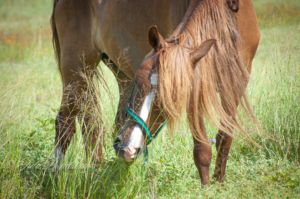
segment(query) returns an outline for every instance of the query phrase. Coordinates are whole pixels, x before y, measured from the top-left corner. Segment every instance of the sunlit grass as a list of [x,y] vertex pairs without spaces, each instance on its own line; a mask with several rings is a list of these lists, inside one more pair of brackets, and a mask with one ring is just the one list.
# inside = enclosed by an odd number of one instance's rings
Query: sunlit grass
[[[296,198],[300,196],[299,148],[300,106],[299,96],[300,80],[299,18],[292,18],[300,5],[298,1],[291,1],[282,11],[275,6],[281,5],[282,1],[271,3],[267,1],[254,1],[258,15],[261,33],[261,42],[253,63],[252,78],[248,88],[249,97],[256,116],[265,130],[274,140],[256,137],[257,141],[263,146],[262,150],[246,145],[242,142],[235,140],[233,144],[228,162],[224,187],[213,181],[210,187],[201,188],[198,172],[194,165],[192,152],[193,146],[191,134],[186,124],[182,123],[172,137],[166,128],[149,147],[149,161],[146,168],[142,167],[143,157],[133,164],[124,163],[116,158],[112,146],[113,138],[112,133],[114,117],[118,103],[118,89],[111,73],[103,64],[98,66],[102,68],[112,95],[105,94],[101,95],[102,119],[107,130],[104,162],[96,164],[85,157],[83,141],[79,127],[68,151],[64,165],[68,168],[62,169],[58,175],[51,165],[53,161],[55,129],[54,120],[60,106],[61,94],[61,81],[54,57],[51,42],[51,31],[49,25],[49,15],[52,9],[51,1],[29,0],[31,1],[6,1],[5,8],[0,6],[0,124],[0,198],[187,198],[264,198],[268,197],[279,198]],[[217,128],[207,125],[208,138],[215,138]],[[213,174],[216,155],[215,145],[213,142],[213,156],[210,174]],[[274,13],[263,16],[266,8]],[[288,11],[290,8],[294,9],[290,18]],[[104,90],[99,82],[99,88]]]

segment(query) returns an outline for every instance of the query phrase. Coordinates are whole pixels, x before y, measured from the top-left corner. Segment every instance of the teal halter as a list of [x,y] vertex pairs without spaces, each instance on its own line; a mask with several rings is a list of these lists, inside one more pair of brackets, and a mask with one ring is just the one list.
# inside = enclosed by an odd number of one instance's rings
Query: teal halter
[[166,121],[160,125],[160,126],[155,132],[153,138],[148,127],[147,126],[147,125],[143,120],[130,106],[131,97],[136,84],[135,82],[132,90],[130,94],[129,100],[127,104],[126,115],[129,114],[129,115],[140,127],[143,133],[146,138],[145,155],[145,165],[147,164],[148,158],[148,152],[147,145],[149,145],[152,141],[152,140],[156,138],[160,131],[166,126],[167,122],[168,121]]

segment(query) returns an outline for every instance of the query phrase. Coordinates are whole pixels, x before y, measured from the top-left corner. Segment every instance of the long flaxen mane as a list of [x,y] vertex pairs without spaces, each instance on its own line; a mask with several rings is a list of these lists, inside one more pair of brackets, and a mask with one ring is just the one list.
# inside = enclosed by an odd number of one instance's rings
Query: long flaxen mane
[[[239,54],[241,44],[236,16],[225,4],[224,0],[202,0],[200,1],[192,1],[183,21],[170,38],[166,40],[169,44],[160,51],[158,56],[159,63],[156,68],[158,75],[158,103],[163,109],[165,114],[168,118],[171,129],[174,129],[174,126],[183,115],[187,115],[190,127],[194,138],[198,140],[206,141],[202,139],[200,125],[200,119],[201,115],[231,136],[239,138],[238,134],[232,134],[234,128],[235,129],[248,137],[251,142],[254,143],[241,124],[247,125],[245,121],[237,110],[238,104],[247,117],[248,122],[251,121],[257,128],[259,125],[255,118],[248,101],[245,90],[250,77],[245,64],[242,60]],[[191,63],[190,53],[207,39],[216,39],[217,43],[212,47],[208,54],[197,63]]]

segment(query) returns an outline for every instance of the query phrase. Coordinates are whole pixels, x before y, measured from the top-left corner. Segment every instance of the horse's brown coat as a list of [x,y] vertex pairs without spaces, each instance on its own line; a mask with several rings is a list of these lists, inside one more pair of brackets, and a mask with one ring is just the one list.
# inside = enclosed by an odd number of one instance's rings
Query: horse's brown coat
[[[56,125],[56,143],[63,148],[64,154],[75,131],[74,117],[80,113],[80,106],[76,106],[76,103],[80,97],[86,90],[86,81],[77,73],[83,69],[82,60],[84,53],[84,63],[92,70],[96,67],[103,58],[108,57],[112,60],[113,66],[113,72],[119,69],[115,66],[119,66],[122,72],[117,75],[120,91],[120,101],[118,110],[118,114],[124,111],[124,106],[128,98],[130,87],[132,87],[132,83],[124,80],[133,79],[144,57],[151,49],[147,41],[147,33],[150,26],[156,24],[163,37],[178,35],[185,28],[187,21],[182,20],[185,14],[189,15],[193,10],[199,1],[192,1],[188,11],[189,0],[164,0],[142,1],[132,1],[126,0],[120,1],[98,0],[80,1],[82,0],[54,0],[54,5],[52,19],[51,17],[55,47],[63,83],[63,93],[62,106],[57,118]],[[251,0],[238,1],[226,1],[232,11],[236,12],[242,45],[242,59],[245,63],[250,73],[251,69],[252,60],[256,52],[260,36],[253,4]],[[215,175],[217,179],[222,180],[225,173],[225,169],[232,138],[220,130],[217,136],[217,142],[218,154]],[[208,173],[208,168],[210,163],[211,151],[210,146],[201,144],[195,139],[194,158],[202,181],[205,185],[209,182]],[[99,129],[95,128],[92,135],[94,137],[93,144],[95,145]],[[101,147],[98,146],[94,157],[100,159],[101,153]],[[201,132],[205,132],[203,117],[200,117],[200,124]],[[89,120],[85,117],[85,126],[89,128]],[[92,111],[93,107],[91,105],[88,109]],[[115,120],[120,121],[121,116]],[[95,104],[98,101],[93,100]],[[206,132],[203,136],[206,138]]]

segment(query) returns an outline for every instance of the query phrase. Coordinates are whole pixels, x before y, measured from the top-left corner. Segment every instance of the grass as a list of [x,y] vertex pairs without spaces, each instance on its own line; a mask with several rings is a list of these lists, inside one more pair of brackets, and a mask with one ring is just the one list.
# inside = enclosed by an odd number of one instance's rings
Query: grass
[[[202,188],[197,170],[193,163],[192,150],[193,146],[191,134],[184,122],[173,136],[165,129],[149,148],[149,162],[146,168],[141,167],[143,158],[131,165],[118,160],[115,156],[112,147],[113,136],[107,132],[105,157],[102,164],[96,165],[85,159],[83,141],[79,129],[67,153],[65,167],[58,175],[50,166],[53,158],[55,130],[54,121],[60,105],[61,93],[61,79],[54,58],[51,42],[51,33],[49,25],[49,18],[52,8],[51,1],[34,0],[22,1],[10,1],[0,2],[0,162],[0,198],[201,198],[299,198],[300,194],[300,137],[300,97],[300,69],[299,28],[300,18],[298,14],[300,2],[295,0],[287,2],[278,0],[272,2],[268,0],[254,1],[259,21],[261,36],[261,42],[253,64],[252,79],[248,87],[248,93],[256,116],[265,130],[277,141],[256,137],[263,149],[247,146],[243,142],[235,140],[232,146],[227,166],[226,180],[223,186],[213,181],[211,186]],[[111,89],[111,96],[103,95],[102,106],[104,113],[102,119],[108,130],[112,128],[118,100],[117,85],[108,69],[101,64],[106,79]],[[218,130],[207,124],[208,138],[214,138]],[[212,177],[217,152],[213,149],[213,158],[210,172]],[[113,100],[113,106],[109,103]]]

